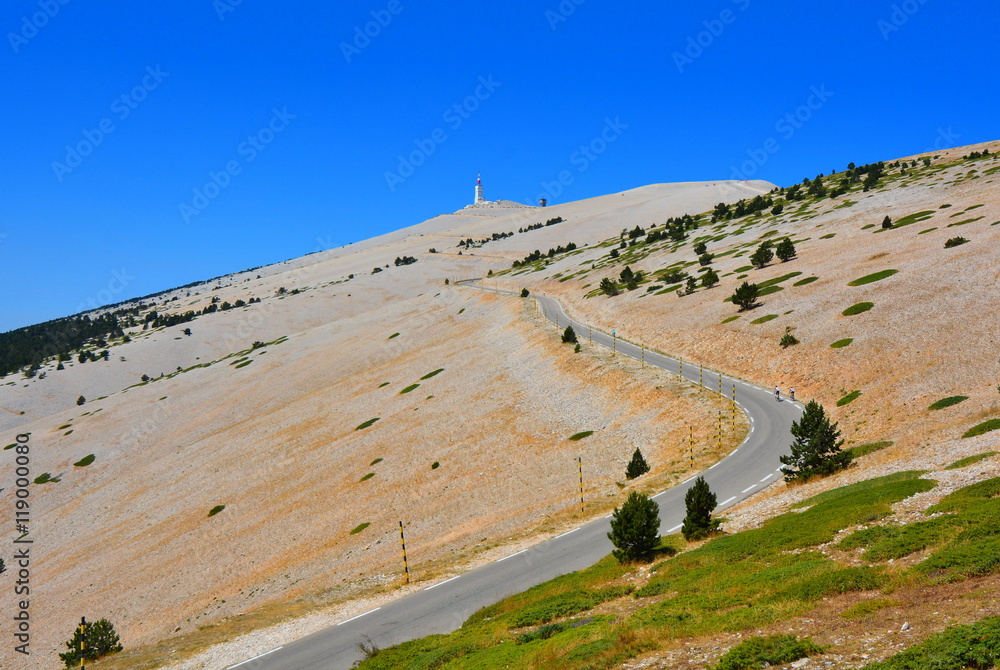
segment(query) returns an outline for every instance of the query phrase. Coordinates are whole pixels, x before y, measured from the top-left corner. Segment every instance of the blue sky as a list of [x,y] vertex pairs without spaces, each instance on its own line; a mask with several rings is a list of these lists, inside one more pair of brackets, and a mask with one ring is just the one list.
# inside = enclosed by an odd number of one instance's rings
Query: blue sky
[[436,3],[401,0],[271,3],[248,0],[179,0],[169,3],[113,3],[106,7],[75,0],[8,0],[0,11],[0,67],[5,91],[0,190],[0,331],[72,313],[89,304],[116,301],[370,237],[461,208],[471,200],[476,172],[482,169],[488,197],[526,201],[545,194],[553,204],[660,182],[756,177],[784,185],[847,165],[997,139],[997,60],[994,40],[1000,21],[994,2],[926,0],[769,4],[760,0],[714,0],[702,3],[613,3],[590,0],[487,3]]

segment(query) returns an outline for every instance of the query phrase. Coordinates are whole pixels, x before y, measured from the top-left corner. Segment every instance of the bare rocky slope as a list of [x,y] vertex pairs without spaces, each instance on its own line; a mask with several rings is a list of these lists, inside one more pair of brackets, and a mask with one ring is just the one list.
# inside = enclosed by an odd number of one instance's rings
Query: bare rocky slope
[[[699,469],[722,453],[707,447],[721,403],[717,396],[587,347],[574,355],[526,302],[455,286],[455,280],[488,275],[495,286],[553,294],[575,317],[630,339],[763,385],[795,386],[801,398],[817,398],[839,421],[849,443],[893,441],[834,480],[792,490],[780,483],[749,500],[733,517],[734,527],[753,523],[826,485],[996,448],[998,432],[963,441],[967,428],[1000,415],[996,271],[1000,224],[995,157],[966,162],[961,156],[992,144],[937,153],[928,167],[890,168],[879,187],[713,224],[706,214],[686,241],[628,245],[612,258],[623,230],[662,228],[667,218],[711,211],[715,204],[766,195],[774,186],[763,181],[658,185],[544,209],[496,208],[459,211],[382,237],[162,296],[156,309],[183,310],[220,300],[262,298],[259,304],[201,317],[189,325],[132,334],[132,342],[111,347],[111,361],[74,364],[31,381],[14,374],[0,384],[0,423],[6,437],[31,432],[33,470],[60,478],[32,489],[37,579],[33,601],[37,655],[29,667],[59,667],[56,655],[81,613],[113,620],[137,663],[165,663],[254,628],[312,612],[320,613],[189,660],[182,667],[224,667],[350,613],[357,597],[394,597],[401,575],[396,530],[405,521],[416,577],[435,578],[575,524],[573,458],[584,458],[592,514],[604,513],[619,500],[625,461],[638,446],[655,468],[642,487],[664,486],[689,476],[683,446],[687,423],[697,426]],[[722,283],[683,296],[661,278],[664,270],[699,271],[693,243],[704,236]],[[740,282],[776,280],[780,288],[747,314],[724,300]],[[751,270],[748,257],[762,240],[793,238],[798,257]],[[617,278],[625,266],[644,272],[647,282],[614,298],[595,293],[602,278]],[[512,261],[572,242],[579,248],[512,269]],[[955,394],[969,398],[944,410],[929,410],[930,403]],[[884,270],[898,270],[880,281],[853,286],[852,281]],[[743,439],[739,425],[728,431],[723,451]],[[515,231],[557,217],[565,221],[522,234]],[[884,216],[898,220],[917,222],[882,231]],[[874,307],[851,317],[843,310],[865,301]],[[801,342],[785,350],[777,343],[787,331]],[[971,242],[946,250],[943,242],[958,235]],[[394,257],[416,256],[414,265],[393,267]],[[509,231],[517,234],[480,245],[480,240]],[[567,438],[590,429],[595,434],[577,442]],[[0,492],[0,504],[13,505],[10,490]],[[92,466],[72,465],[92,453]],[[155,380],[135,387],[143,373]]]

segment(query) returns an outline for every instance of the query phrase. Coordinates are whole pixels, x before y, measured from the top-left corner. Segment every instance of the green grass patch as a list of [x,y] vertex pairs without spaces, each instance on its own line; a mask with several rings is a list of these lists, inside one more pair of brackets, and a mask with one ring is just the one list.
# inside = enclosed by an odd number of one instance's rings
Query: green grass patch
[[6,446],[5,446],[3,450],[9,450],[14,449],[17,445],[16,443],[12,443]]
[[380,457],[375,459],[370,463],[369,467],[371,467],[381,462],[383,462],[384,459]]
[[879,281],[894,275],[899,271],[895,269],[888,269],[862,277],[849,282],[848,286],[859,286]]
[[394,333],[387,338],[387,340],[390,340],[395,338],[399,336],[400,334],[401,333],[397,332],[395,333]]
[[431,468],[432,470],[437,469],[440,467],[440,463],[437,461],[436,461],[431,464]]
[[819,239],[824,240],[831,239],[835,237],[837,233],[832,233],[821,236]]
[[918,235],[921,235],[932,232],[938,229],[937,227],[932,227],[918,232]]
[[93,454],[91,454],[78,461],[73,464],[76,467],[85,467],[90,465],[96,460],[96,456]]
[[466,308],[461,308],[458,313],[459,315],[463,313],[464,313],[465,309]]
[[759,318],[755,320],[751,321],[751,324],[762,324],[775,319],[780,316],[776,314],[770,314],[772,315],[767,315]]
[[374,477],[376,473],[372,472],[365,475],[359,480],[359,482],[363,482],[368,480]]
[[348,533],[352,536],[361,532],[371,525],[371,522],[366,522],[357,526]]
[[949,397],[943,398],[931,404],[928,408],[930,410],[939,410],[956,405],[968,399],[968,396],[957,395]]
[[946,227],[955,227],[960,226],[979,221],[985,218],[985,216],[980,216],[980,217],[968,219],[957,222],[951,223]]
[[734,321],[740,318],[741,315],[737,315],[725,319],[720,323],[725,324],[726,324]]
[[64,425],[59,427],[57,430],[64,430],[72,427],[72,424],[66,424]]
[[595,431],[584,431],[575,434],[567,438],[572,441],[578,441],[587,437],[591,436]]
[[739,268],[738,268],[733,272],[739,273],[748,272],[754,269],[754,265],[749,265],[751,266],[743,266]]
[[867,618],[884,609],[901,605],[898,601],[886,598],[876,598],[859,603],[843,612],[839,615],[845,619],[851,620]]
[[444,368],[440,368],[427,374],[420,378],[422,380],[427,380],[432,378],[444,371]]
[[858,458],[886,448],[893,445],[894,441],[878,441],[854,446],[844,450],[851,453],[854,458]]
[[67,436],[73,433],[75,431],[72,429],[64,433],[64,436]]
[[218,514],[223,511],[227,507],[224,505],[217,505],[210,510],[207,516],[212,517]]
[[927,210],[907,215],[894,222],[892,227],[896,228],[927,220],[931,218],[936,212],[933,210]]
[[378,388],[382,388],[389,385],[391,383],[389,382],[384,382],[380,384],[379,384]]
[[51,474],[46,472],[40,475],[33,480],[35,484],[56,483],[60,481],[60,479],[51,477]]
[[820,278],[814,276],[812,277],[808,277],[804,279],[798,281],[793,284],[793,287],[798,287],[802,286],[807,285],[816,281]]
[[365,429],[371,426],[375,423],[380,420],[380,417],[376,417],[365,422],[356,427],[355,431]]
[[763,289],[774,286],[801,275],[803,272],[794,272],[774,278],[758,283],[758,286]]
[[976,463],[998,454],[996,451],[990,451],[984,453],[970,456],[957,460],[946,466],[944,469],[947,470],[959,469]]
[[854,341],[853,338],[845,338],[831,343],[830,347],[835,349],[839,348],[843,348],[848,346]]
[[849,393],[844,396],[836,402],[836,406],[840,407],[844,406],[852,402],[862,395],[862,393],[859,389]]
[[860,302],[846,309],[842,312],[842,315],[847,316],[854,316],[869,311],[874,307],[874,303],[868,302]]
[[237,365],[236,364],[234,369],[239,369],[247,366],[254,362],[253,361],[252,359],[251,359]]
[[758,297],[762,297],[776,293],[782,291],[783,287],[777,285],[773,285],[761,289],[758,293]]
[[869,664],[862,670],[952,670],[983,669],[995,667],[1000,663],[1000,617],[989,617],[973,624],[954,626],[881,662]]
[[400,391],[400,394],[405,394],[409,393],[414,390],[420,386],[421,385],[417,383],[406,387]]
[[986,433],[1000,429],[1000,419],[995,418],[983,422],[975,426],[962,435],[963,438],[975,437]]

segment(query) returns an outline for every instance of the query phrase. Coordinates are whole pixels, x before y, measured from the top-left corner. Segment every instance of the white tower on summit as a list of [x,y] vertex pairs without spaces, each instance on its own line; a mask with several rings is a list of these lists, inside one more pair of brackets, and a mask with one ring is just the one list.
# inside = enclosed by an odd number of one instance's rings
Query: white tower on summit
[[481,173],[478,173],[477,182],[475,189],[475,197],[474,204],[478,205],[484,203],[485,199],[483,193],[483,188],[481,180]]

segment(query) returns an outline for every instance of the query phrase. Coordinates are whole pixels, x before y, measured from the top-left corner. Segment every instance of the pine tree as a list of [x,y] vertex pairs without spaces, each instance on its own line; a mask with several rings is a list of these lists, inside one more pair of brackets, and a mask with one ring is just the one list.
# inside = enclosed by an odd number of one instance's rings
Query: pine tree
[[704,288],[711,288],[719,283],[719,275],[710,267],[702,276],[701,283]]
[[640,561],[651,560],[659,540],[659,509],[657,503],[646,496],[636,491],[632,491],[623,506],[614,510],[610,524],[611,530],[608,537],[616,548],[612,553],[619,562]]
[[720,524],[719,520],[712,519],[711,515],[717,504],[717,498],[703,477],[698,477],[685,495],[686,515],[682,527],[682,533],[685,539],[689,541],[700,540],[717,531]]
[[522,288],[520,295],[523,298],[527,298],[530,294],[529,290],[525,288]]
[[609,278],[603,278],[600,283],[600,290],[607,295],[612,296],[617,296],[620,291],[618,284],[613,280]]
[[760,290],[758,285],[745,282],[734,292],[731,298],[734,304],[740,307],[740,311],[745,311],[751,309],[757,305],[757,300]]
[[892,223],[891,217],[887,215],[884,219],[882,223],[882,227],[883,229],[887,229],[891,228],[893,224]]
[[86,403],[86,398],[82,395],[80,396],[79,396],[76,402],[78,406],[82,405]]
[[627,479],[631,480],[637,478],[650,471],[650,467],[641,452],[639,448],[637,448],[634,453],[630,462],[627,467],[626,474]]
[[837,423],[831,423],[821,405],[813,399],[808,403],[800,420],[793,423],[790,430],[793,438],[790,455],[780,457],[781,463],[786,466],[781,469],[786,481],[806,480],[814,476],[829,475],[850,465],[852,458],[850,452],[841,451],[842,442]]
[[794,244],[790,238],[786,237],[780,242],[778,244],[776,248],[776,255],[782,262],[786,262],[795,257],[796,255],[796,250]]
[[565,330],[562,336],[562,342],[567,343],[576,344],[578,340],[574,330],[570,324]]
[[[67,653],[59,654],[60,659],[66,664],[66,668],[74,668],[79,666],[81,658],[85,660],[92,661],[110,654],[120,652],[123,648],[111,622],[106,619],[102,619],[87,625],[85,635],[77,628],[72,639],[65,643],[69,650]],[[81,642],[85,642],[84,654],[80,653]]]
[[752,265],[758,268],[762,268],[768,264],[774,257],[773,245],[768,241],[766,241],[759,246],[759,248],[751,255],[750,260]]

